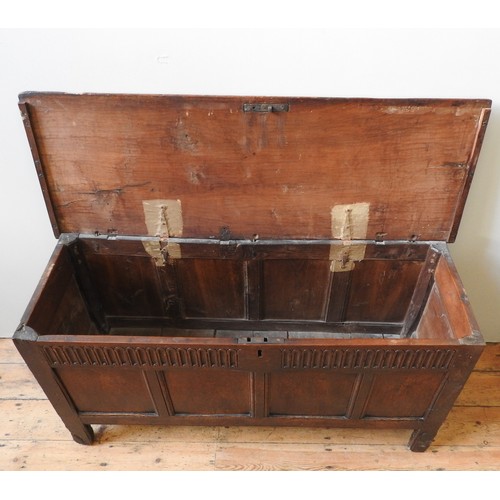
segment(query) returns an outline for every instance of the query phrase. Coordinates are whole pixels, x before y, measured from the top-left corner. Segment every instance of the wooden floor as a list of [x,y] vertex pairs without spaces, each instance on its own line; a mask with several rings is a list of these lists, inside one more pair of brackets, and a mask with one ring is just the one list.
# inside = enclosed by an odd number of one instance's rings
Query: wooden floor
[[405,448],[411,431],[399,430],[365,431],[367,430],[239,427],[170,427],[108,426],[96,427],[97,443],[92,446],[80,446],[73,441],[10,341],[0,338],[0,470],[71,470],[162,470],[166,471],[243,470],[478,470],[500,470],[500,344],[489,344],[432,446],[424,453],[412,453]]

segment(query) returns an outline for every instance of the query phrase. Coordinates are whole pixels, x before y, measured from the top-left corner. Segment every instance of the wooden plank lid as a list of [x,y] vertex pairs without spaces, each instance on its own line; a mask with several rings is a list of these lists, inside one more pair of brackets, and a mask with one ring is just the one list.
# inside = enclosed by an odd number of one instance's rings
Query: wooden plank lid
[[490,100],[335,99],[323,98],[245,97],[27,93],[20,95],[20,107],[56,236],[64,232],[206,238],[443,240],[454,241],[489,114]]

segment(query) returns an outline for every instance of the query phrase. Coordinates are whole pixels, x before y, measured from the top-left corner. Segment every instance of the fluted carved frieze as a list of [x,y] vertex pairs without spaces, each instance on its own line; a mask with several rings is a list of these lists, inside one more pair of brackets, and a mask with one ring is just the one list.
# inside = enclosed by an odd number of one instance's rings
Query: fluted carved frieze
[[181,347],[152,347],[142,346],[138,347],[102,346],[44,346],[43,350],[46,357],[53,367],[64,366],[111,366],[134,367],[172,367],[207,368],[238,368],[238,349],[225,348]]
[[295,349],[287,349],[282,351],[282,368],[311,369],[447,369],[455,356],[455,350],[451,349],[360,349],[353,348],[337,349],[305,348],[297,348]]

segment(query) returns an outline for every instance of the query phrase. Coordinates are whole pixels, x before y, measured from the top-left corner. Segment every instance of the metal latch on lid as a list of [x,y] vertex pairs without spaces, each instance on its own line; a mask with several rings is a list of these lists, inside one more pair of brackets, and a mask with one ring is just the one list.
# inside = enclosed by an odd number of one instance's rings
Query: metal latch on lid
[[256,112],[260,113],[273,112],[289,112],[289,104],[285,103],[278,104],[262,103],[244,103],[243,106],[243,112]]

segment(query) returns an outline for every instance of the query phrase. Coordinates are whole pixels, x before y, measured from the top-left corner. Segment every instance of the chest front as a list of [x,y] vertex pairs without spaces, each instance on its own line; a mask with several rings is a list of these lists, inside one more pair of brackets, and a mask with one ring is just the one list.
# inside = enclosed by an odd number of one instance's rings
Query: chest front
[[94,424],[326,426],[411,429],[410,450],[425,451],[445,418],[485,346],[446,244],[455,240],[492,103],[485,100],[420,100],[283,98],[27,93],[20,96],[20,107],[57,243],[54,253],[14,336],[15,344],[76,441],[91,444]]

